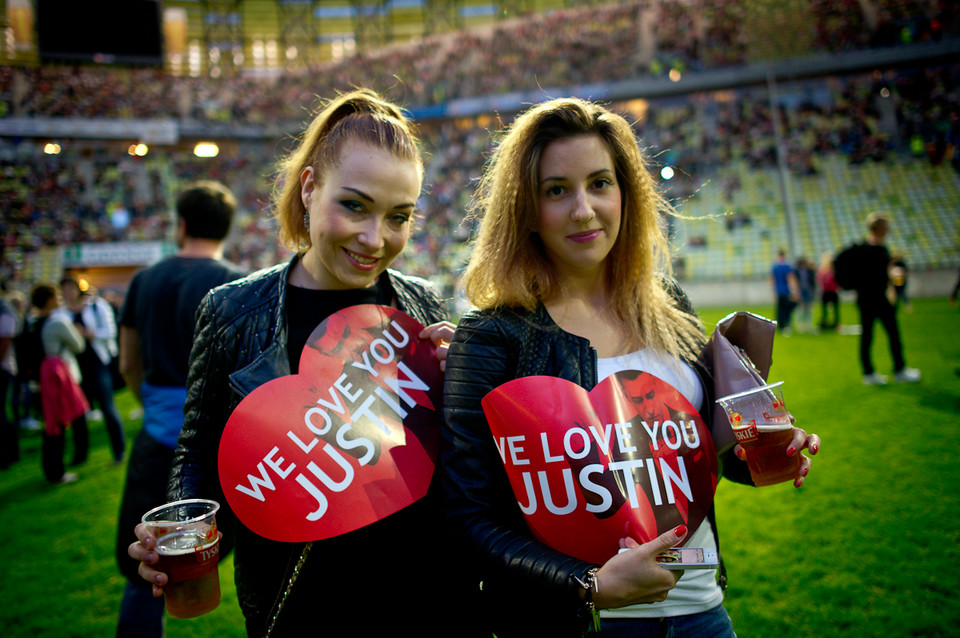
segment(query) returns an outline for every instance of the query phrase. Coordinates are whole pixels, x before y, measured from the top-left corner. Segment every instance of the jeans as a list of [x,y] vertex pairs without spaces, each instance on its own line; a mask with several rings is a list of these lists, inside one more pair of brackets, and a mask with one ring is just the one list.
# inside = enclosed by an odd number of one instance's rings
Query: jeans
[[722,605],[719,605],[709,611],[694,614],[662,618],[602,619],[601,630],[598,635],[591,629],[588,635],[603,638],[672,638],[736,638],[729,616]]
[[103,364],[95,355],[91,364],[82,369],[82,388],[92,408],[95,404],[99,407],[103,414],[106,429],[108,433],[114,459],[118,461],[124,459],[126,439],[124,427],[114,401],[113,382],[112,373],[108,364]]
[[163,597],[157,598],[152,597],[152,586],[144,580],[141,584],[128,581],[125,588],[121,604],[120,618],[116,634],[117,638],[163,638],[165,630],[164,601]]

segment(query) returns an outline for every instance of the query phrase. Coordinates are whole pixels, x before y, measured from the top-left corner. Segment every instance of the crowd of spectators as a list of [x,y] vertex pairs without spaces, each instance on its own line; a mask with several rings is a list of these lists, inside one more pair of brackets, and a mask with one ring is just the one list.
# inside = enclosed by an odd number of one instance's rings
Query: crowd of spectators
[[[9,114],[108,117],[170,117],[214,123],[252,123],[267,126],[263,138],[233,141],[216,159],[195,158],[188,150],[156,148],[145,158],[130,156],[106,143],[66,148],[62,155],[48,156],[21,140],[0,140],[1,280],[16,276],[25,256],[41,247],[110,240],[162,240],[171,238],[172,195],[184,183],[201,177],[222,180],[239,196],[238,219],[227,257],[248,271],[286,259],[288,252],[277,244],[270,212],[272,162],[291,127],[280,122],[301,122],[315,94],[326,95],[350,82],[375,86],[401,78],[411,105],[513,90],[526,78],[557,87],[592,81],[615,81],[651,71],[660,58],[695,69],[747,62],[747,46],[741,32],[746,1],[700,1],[703,12],[690,12],[688,0],[607,4],[589,11],[572,9],[456,35],[456,46],[424,42],[342,62],[306,79],[294,72],[270,79],[236,78],[223,81],[171,77],[158,70],[42,67],[33,69],[0,68],[0,91]],[[789,170],[799,175],[816,173],[818,157],[842,153],[850,162],[881,161],[894,152],[936,162],[951,161],[960,169],[960,65],[949,66],[825,79],[781,87],[782,151]],[[655,167],[671,166],[675,176],[663,185],[678,202],[695,194],[705,179],[721,179],[728,202],[741,186],[737,177],[716,172],[718,167],[735,162],[756,170],[775,166],[778,158],[773,116],[767,91],[760,87],[649,101],[644,112],[631,113],[643,145],[653,150]],[[405,271],[434,278],[450,296],[466,255],[470,227],[464,222],[475,180],[491,146],[490,131],[500,126],[491,116],[470,119],[432,120],[421,123],[427,160],[426,191],[419,205],[420,225],[401,266]],[[876,27],[910,16],[897,37],[913,41],[957,30],[952,3],[879,0],[872,18],[849,3],[812,3],[827,42],[839,42],[846,31],[861,33],[867,19]],[[656,47],[643,46],[655,37]]]
[[[457,99],[541,88],[550,89],[665,75],[672,70],[698,71],[762,61],[751,51],[750,40],[776,39],[780,34],[747,32],[746,14],[764,0],[638,0],[559,10],[495,24],[486,28],[430,36],[424,40],[368,51],[306,70],[290,70],[280,74],[209,78],[176,77],[155,69],[75,67],[0,67],[0,115],[46,117],[173,118],[212,124],[226,123],[265,126],[301,121],[316,97],[360,85],[390,93],[409,106],[429,106]],[[877,0],[865,3],[855,0],[815,0],[788,22],[812,22],[816,31],[814,51],[829,52],[934,40],[960,34],[960,7],[950,0]]]
[[[0,147],[0,205],[6,211],[0,226],[3,238],[3,279],[13,275],[23,255],[42,247],[89,241],[170,239],[172,196],[183,183],[203,177],[221,180],[233,189],[239,200],[238,219],[227,257],[248,271],[284,260],[289,253],[277,244],[270,209],[272,163],[282,141],[251,141],[231,143],[216,159],[197,158],[187,150],[157,150],[143,159],[103,148],[66,149],[60,156],[46,156],[30,144]],[[787,132],[782,138],[788,169],[799,176],[816,172],[819,158],[841,154],[851,163],[884,161],[891,154],[937,163],[949,160],[960,167],[960,64],[895,73],[831,78],[826,85],[820,80],[781,87],[781,117]],[[769,96],[760,88],[710,93],[650,102],[644,116],[636,122],[638,139],[653,152],[654,171],[666,166],[674,168],[674,179],[661,182],[678,202],[695,194],[706,179],[720,179],[728,202],[741,186],[739,178],[717,169],[735,162],[751,169],[770,168],[778,163]],[[421,123],[427,168],[418,228],[401,265],[405,271],[433,278],[451,296],[468,249],[469,225],[464,221],[474,186],[492,143],[490,131],[501,126],[493,117],[433,121]],[[730,218],[733,224],[748,224],[750,219]]]

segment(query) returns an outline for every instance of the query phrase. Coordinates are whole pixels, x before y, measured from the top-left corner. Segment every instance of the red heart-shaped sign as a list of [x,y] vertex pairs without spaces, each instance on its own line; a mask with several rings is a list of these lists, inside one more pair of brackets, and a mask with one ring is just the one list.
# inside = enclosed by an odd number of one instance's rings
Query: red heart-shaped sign
[[432,342],[417,338],[424,326],[397,309],[375,305],[349,306],[325,319],[310,336],[301,356],[299,373],[269,381],[248,394],[230,416],[221,439],[218,460],[220,480],[229,505],[244,524],[259,535],[276,541],[295,542],[319,540],[352,531],[393,514],[423,497],[429,487],[438,451],[443,378]]
[[523,377],[499,386],[484,397],[482,404],[517,500],[535,537],[557,550],[600,565],[618,552],[618,539],[629,536],[643,543],[682,523],[695,531],[709,511],[717,485],[717,461],[712,438],[700,415],[678,390],[658,377],[643,372],[622,371],[605,379],[590,392],[565,379],[543,376]]

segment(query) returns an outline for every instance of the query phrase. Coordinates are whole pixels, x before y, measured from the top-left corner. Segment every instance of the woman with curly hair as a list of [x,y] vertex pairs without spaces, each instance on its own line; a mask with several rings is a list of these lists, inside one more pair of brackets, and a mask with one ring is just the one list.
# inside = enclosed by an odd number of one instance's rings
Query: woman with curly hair
[[[688,546],[717,548],[711,515],[695,529],[678,526],[645,543],[627,535],[619,540],[622,551],[598,566],[556,550],[537,540],[527,527],[480,402],[486,394],[512,379],[540,375],[560,377],[590,390],[610,374],[630,370],[649,372],[677,388],[702,415],[713,402],[703,368],[695,363],[706,340],[701,323],[681,290],[671,278],[669,249],[660,214],[672,212],[656,188],[628,121],[607,109],[584,100],[569,98],[544,102],[519,116],[498,143],[478,188],[476,211],[481,223],[463,284],[468,297],[478,307],[461,318],[448,353],[444,397],[444,479],[447,515],[481,570],[486,610],[497,636],[580,636],[594,612],[601,609],[601,636],[734,636],[730,621],[722,605],[723,594],[714,570],[669,571],[658,566],[656,556],[689,537]],[[819,438],[795,427],[787,456],[819,448]],[[732,454],[723,464],[724,475],[748,483],[746,465]],[[801,486],[811,464],[805,456],[794,483]]]

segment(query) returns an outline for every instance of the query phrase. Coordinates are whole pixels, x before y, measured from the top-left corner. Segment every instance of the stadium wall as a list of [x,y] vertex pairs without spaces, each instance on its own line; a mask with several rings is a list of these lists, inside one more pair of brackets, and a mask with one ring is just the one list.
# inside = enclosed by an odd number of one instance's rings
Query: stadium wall
[[[772,310],[774,300],[771,284],[767,278],[750,280],[722,282],[712,281],[684,281],[680,283],[696,308],[740,306],[741,307],[770,305]],[[958,271],[954,269],[940,269],[936,270],[911,272],[908,282],[908,293],[911,298],[932,298],[949,296],[958,279]],[[852,292],[842,292],[842,300],[853,302],[856,294]],[[820,304],[818,299],[814,305]]]

